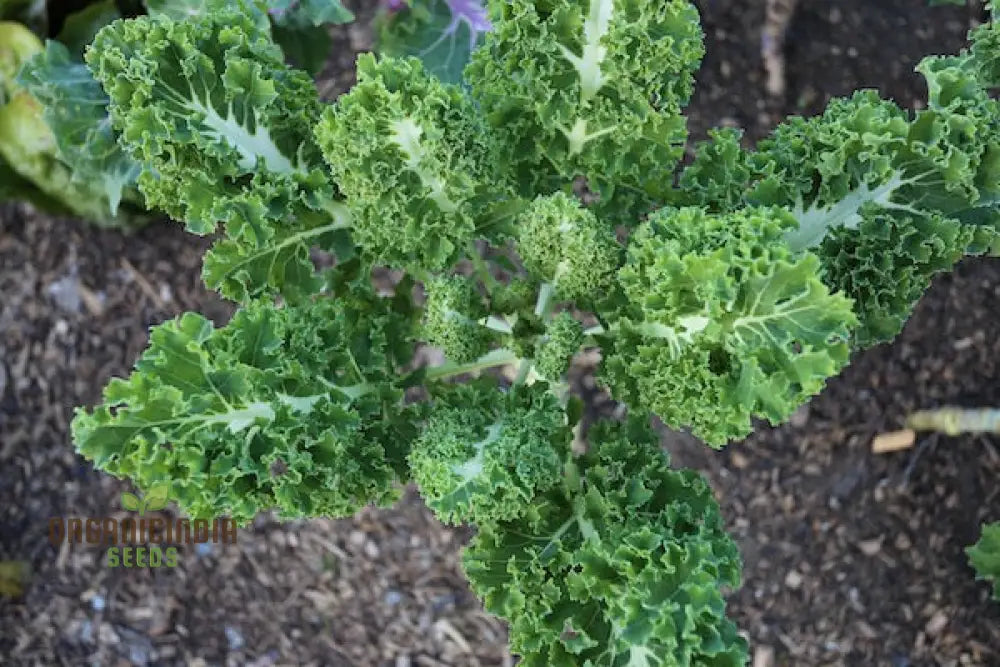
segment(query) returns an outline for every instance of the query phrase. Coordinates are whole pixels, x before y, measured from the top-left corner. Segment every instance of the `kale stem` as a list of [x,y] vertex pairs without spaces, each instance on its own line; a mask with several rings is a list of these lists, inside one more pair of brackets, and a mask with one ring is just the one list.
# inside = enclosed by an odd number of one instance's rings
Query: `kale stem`
[[490,271],[488,264],[480,254],[475,242],[470,241],[467,248],[469,257],[474,265],[477,274],[491,294],[498,288],[498,283]]
[[475,361],[467,364],[457,364],[449,362],[439,366],[429,368],[426,375],[427,380],[440,380],[468,373],[474,373],[491,368],[518,363],[521,359],[510,350],[500,348],[492,351]]

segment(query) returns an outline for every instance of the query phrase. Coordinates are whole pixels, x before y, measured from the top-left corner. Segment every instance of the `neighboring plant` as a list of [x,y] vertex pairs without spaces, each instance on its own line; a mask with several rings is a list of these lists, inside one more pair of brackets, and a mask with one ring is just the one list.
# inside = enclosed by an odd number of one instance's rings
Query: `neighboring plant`
[[450,83],[461,83],[463,71],[471,58],[472,52],[482,43],[485,36],[492,28],[484,0],[383,0],[376,26],[379,53],[389,56],[414,56],[420,58],[429,72],[443,81]]
[[977,578],[990,582],[992,586],[993,599],[1000,601],[1000,522],[984,524],[980,539],[976,544],[966,550],[969,557],[970,564],[974,567],[977,573]]
[[907,428],[917,431],[937,431],[947,435],[953,436],[965,433],[984,434],[1000,434],[1000,410],[992,408],[972,409],[966,409],[954,407],[945,407],[940,409],[918,411],[908,416],[906,423]]
[[[79,11],[68,13],[64,3],[0,1],[0,24],[0,177],[0,199],[24,199],[49,212],[85,218],[101,225],[134,227],[150,217],[142,211],[141,198],[133,183],[140,167],[125,156],[112,134],[106,110],[107,98],[82,61],[83,50],[100,28],[121,16],[115,2],[108,0],[83,5]],[[45,37],[56,38],[44,45]]]
[[[107,110],[109,99],[83,62],[83,52],[101,27],[122,18],[120,5],[135,5],[133,11],[191,20],[207,9],[205,0],[148,0],[146,7],[110,0],[90,3],[81,10],[67,15],[60,3],[0,1],[0,17],[18,21],[0,21],[0,200],[23,199],[49,212],[81,217],[101,225],[127,228],[141,225],[151,217],[137,188],[140,165],[119,146]],[[290,59],[314,72],[320,70],[330,46],[326,25],[354,20],[338,0],[270,0],[261,6],[268,11],[261,24],[281,43]],[[40,36],[55,36],[43,46]]]
[[[945,407],[937,409],[916,411],[907,418],[906,427],[915,431],[935,431],[951,436],[967,433],[1000,435],[1000,410],[994,408],[968,409],[953,407]],[[970,563],[976,571],[979,579],[990,581],[993,585],[993,597],[1000,602],[1000,521],[984,524],[980,540],[974,545],[966,550],[969,556]]]
[[[47,67],[50,75],[62,79],[73,72],[64,45],[50,41],[48,55],[40,39],[20,23],[0,22],[0,199],[24,199],[49,212],[79,216],[101,224],[127,226],[138,221],[129,211],[117,209],[122,197],[122,188],[118,188],[113,203],[104,184],[103,172],[93,169],[76,169],[60,157],[60,148],[72,148],[71,158],[93,155],[86,134],[93,128],[91,110],[101,113],[101,108],[92,106],[88,98],[61,106],[46,106],[49,97],[46,91],[16,75],[34,63],[39,63],[51,54],[58,60]],[[114,155],[123,155],[110,135],[103,145]],[[102,98],[103,94],[81,62],[78,66]],[[138,165],[134,165],[134,173],[138,174]],[[53,110],[61,117],[53,118]],[[67,127],[56,127],[61,122]]]
[[[258,4],[216,0],[183,21],[164,15],[119,21],[97,34],[86,61],[110,99],[110,116],[121,146],[142,168],[137,182],[148,206],[164,210],[198,234],[222,234],[204,260],[204,281],[241,307],[225,327],[191,312],[152,329],[150,346],[129,378],[112,380],[102,405],[73,419],[76,447],[96,466],[146,489],[169,483],[171,498],[194,517],[231,516],[244,522],[273,507],[284,517],[347,516],[368,504],[389,505],[411,479],[443,522],[471,522],[479,529],[463,558],[472,587],[510,626],[512,648],[526,665],[742,665],[748,646],[724,615],[724,592],[738,585],[741,563],[707,483],[695,472],[672,470],[651,426],[652,414],[719,447],[749,434],[756,418],[780,424],[847,364],[852,351],[896,336],[930,279],[966,255],[1000,250],[1000,113],[987,92],[1000,82],[1000,33],[993,23],[973,31],[970,51],[921,62],[930,95],[920,111],[908,112],[868,91],[834,101],[819,118],[791,118],[753,151],[744,150],[737,130],[715,130],[686,168],[678,169],[687,137],[683,114],[704,49],[697,11],[688,0],[498,0],[490,4],[490,31],[464,71],[463,86],[444,83],[415,58],[360,56],[355,87],[329,106],[321,102],[309,75],[288,67]],[[572,357],[584,347],[600,350],[599,379],[631,409],[627,419],[580,429],[581,406],[566,378]],[[414,348],[421,343],[440,347],[448,359],[441,367],[415,368]],[[507,366],[513,382],[482,372]]]

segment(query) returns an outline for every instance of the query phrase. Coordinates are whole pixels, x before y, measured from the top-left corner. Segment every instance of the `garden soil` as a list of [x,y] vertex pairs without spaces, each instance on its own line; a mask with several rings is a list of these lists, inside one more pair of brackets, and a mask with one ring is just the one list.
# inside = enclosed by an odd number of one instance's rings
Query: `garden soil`
[[[472,533],[438,526],[412,490],[393,510],[365,510],[352,519],[281,523],[267,515],[239,534],[238,544],[183,548],[178,567],[110,569],[97,548],[50,547],[46,529],[49,517],[124,516],[117,496],[129,486],[99,473],[74,453],[66,434],[74,405],[94,404],[108,378],[125,373],[145,345],[149,327],[189,309],[224,323],[231,309],[199,284],[200,257],[208,243],[165,221],[128,236],[10,206],[0,209],[0,561],[23,562],[29,572],[21,596],[0,598],[0,665],[320,665],[374,667],[511,665],[503,624],[483,612],[461,577],[459,550]],[[1000,665],[1000,606],[989,603],[987,585],[975,581],[963,552],[984,519],[1000,519],[1000,455],[997,438],[921,436],[911,450],[881,456],[870,453],[873,436],[897,428],[912,409],[952,404],[1000,406],[1000,260],[969,260],[936,282],[897,341],[856,355],[852,366],[784,427],[762,427],[747,441],[716,453],[683,436],[663,432],[675,462],[701,469],[711,478],[745,559],[745,584],[729,598],[733,617],[749,636],[755,666],[802,665],[892,666]],[[701,0],[709,51],[690,113],[695,138],[714,125],[747,127],[749,141],[759,139],[787,113],[815,114],[834,96],[869,86],[913,109],[926,94],[912,68],[923,54],[956,52],[970,26],[983,18],[981,6],[928,8],[922,0],[802,0],[786,29],[786,87],[780,98],[768,97],[760,55],[764,0]],[[370,47],[370,8],[358,7],[363,23],[339,31],[322,92],[330,98],[350,83],[354,52]],[[616,409],[577,369],[593,415]]]

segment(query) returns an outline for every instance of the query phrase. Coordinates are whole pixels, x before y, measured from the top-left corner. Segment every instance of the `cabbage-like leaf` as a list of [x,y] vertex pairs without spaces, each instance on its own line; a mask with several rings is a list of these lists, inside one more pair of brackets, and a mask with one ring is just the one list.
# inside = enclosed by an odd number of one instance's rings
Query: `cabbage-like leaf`
[[91,182],[80,182],[69,168],[58,159],[56,139],[43,119],[43,106],[26,91],[21,90],[6,105],[0,106],[0,159],[21,177],[46,196],[41,200],[44,210],[52,210],[51,202],[57,203],[56,208],[104,226],[134,226],[144,219],[124,210],[117,216],[112,216],[104,192]]
[[378,29],[378,49],[380,53],[393,56],[414,56],[420,58],[429,72],[447,83],[462,83],[463,72],[471,57],[472,52],[482,43],[484,35],[493,28],[484,0],[411,0],[396,3],[400,6],[385,8],[380,15]]
[[85,181],[95,189],[101,190],[112,215],[116,214],[123,197],[138,198],[138,192],[133,193],[140,170],[139,164],[130,158],[118,144],[107,110],[109,99],[84,64],[72,61],[68,49],[58,42],[51,41],[46,44],[45,51],[37,55],[24,65],[18,80],[43,106],[43,117],[55,136],[59,159],[68,166],[77,181]]

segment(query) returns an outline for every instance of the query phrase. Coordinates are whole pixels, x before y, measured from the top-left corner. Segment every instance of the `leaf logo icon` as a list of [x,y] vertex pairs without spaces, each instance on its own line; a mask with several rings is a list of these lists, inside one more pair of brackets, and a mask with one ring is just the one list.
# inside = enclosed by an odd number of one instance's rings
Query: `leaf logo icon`
[[121,505],[123,509],[130,511],[136,511],[142,513],[142,503],[136,495],[128,492],[123,492],[121,495]]
[[126,510],[138,512],[141,517],[148,511],[157,511],[165,508],[169,500],[169,483],[163,483],[151,487],[143,498],[128,492],[123,492],[120,499],[122,508]]
[[169,499],[169,493],[170,487],[168,483],[163,483],[151,487],[147,493],[144,500],[145,505],[144,509],[148,511],[157,511],[165,508]]

